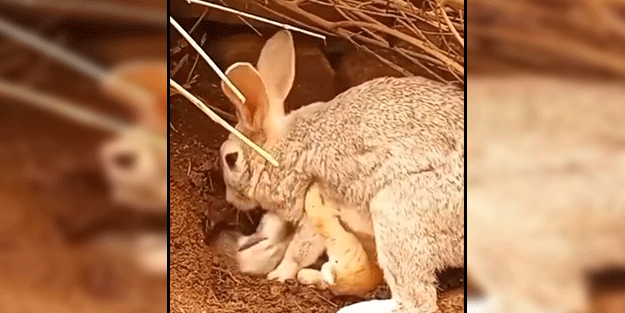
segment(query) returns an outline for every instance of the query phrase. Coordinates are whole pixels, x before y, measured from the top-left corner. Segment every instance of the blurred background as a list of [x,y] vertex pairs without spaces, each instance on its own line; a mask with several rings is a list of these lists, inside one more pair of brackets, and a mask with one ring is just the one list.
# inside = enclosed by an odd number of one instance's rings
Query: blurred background
[[167,307],[166,248],[167,213],[166,188],[167,36],[167,0],[9,0],[0,2],[0,312],[165,312]]
[[469,312],[625,312],[625,122],[625,1],[549,0],[467,0],[467,17],[467,66],[468,198],[467,237],[469,300],[480,299]]

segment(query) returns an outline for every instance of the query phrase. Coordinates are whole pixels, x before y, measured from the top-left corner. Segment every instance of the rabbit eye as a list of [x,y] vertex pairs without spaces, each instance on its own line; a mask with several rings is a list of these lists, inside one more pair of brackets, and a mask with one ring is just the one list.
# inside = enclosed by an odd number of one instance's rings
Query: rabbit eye
[[234,153],[230,153],[225,156],[225,160],[230,170],[233,170],[235,166],[236,162],[238,158],[238,152],[232,152]]

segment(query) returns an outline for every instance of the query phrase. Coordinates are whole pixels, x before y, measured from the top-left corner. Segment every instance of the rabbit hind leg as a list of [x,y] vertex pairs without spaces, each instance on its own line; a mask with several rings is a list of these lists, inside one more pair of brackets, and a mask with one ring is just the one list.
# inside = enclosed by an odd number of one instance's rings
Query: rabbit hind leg
[[317,233],[313,225],[306,221],[298,227],[286,249],[284,257],[278,266],[266,276],[270,280],[276,280],[283,282],[287,280],[296,278],[300,270],[313,264],[322,256],[325,251],[325,243],[324,238]]
[[391,312],[396,313],[430,313],[437,312],[436,271],[449,266],[461,266],[464,262],[464,211],[463,207],[464,197],[462,180],[453,175],[449,175],[432,172],[426,172],[407,177],[403,180],[393,182],[380,191],[371,201],[370,206],[374,228],[378,261],[384,272],[384,277],[391,290],[392,297],[395,302]]

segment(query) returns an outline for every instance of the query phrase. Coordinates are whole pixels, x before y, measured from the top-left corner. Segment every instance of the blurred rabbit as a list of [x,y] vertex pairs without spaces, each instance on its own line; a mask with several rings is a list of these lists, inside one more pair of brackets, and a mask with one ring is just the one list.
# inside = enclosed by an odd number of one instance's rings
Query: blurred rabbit
[[[155,211],[165,213],[167,206],[168,175],[167,170],[167,152],[154,149],[143,143],[128,137],[121,136],[103,144],[101,148],[101,157],[104,165],[105,173],[112,186],[112,195],[115,201],[132,207],[139,210]],[[163,83],[167,78],[167,64],[163,62],[137,62],[120,65],[112,71],[114,77],[121,78],[147,89],[153,96],[152,102],[133,101],[133,108],[138,118],[137,124],[147,128],[159,134],[165,134],[167,127],[167,86]],[[119,85],[114,84],[115,80],[111,78],[111,83],[105,86],[105,90],[114,96],[121,97],[125,94],[120,91]],[[125,98],[126,102],[133,100]]]
[[[100,149],[100,156],[103,163],[105,175],[111,186],[114,201],[140,211],[165,215],[167,211],[168,197],[168,172],[167,151],[157,149],[130,137],[120,136],[103,144]],[[167,107],[168,94],[167,85],[163,83],[167,80],[168,70],[167,63],[160,61],[136,61],[126,63],[112,70],[113,76],[105,83],[104,88],[110,95],[121,99],[131,104],[137,119],[136,124],[158,134],[165,134],[167,129]],[[135,258],[143,269],[153,274],[167,274],[168,244],[166,234],[162,233],[141,233],[126,239],[131,241]],[[123,90],[124,86],[119,84],[119,78],[135,84],[149,92],[148,102],[134,94],[130,95]]]
[[469,312],[513,313],[518,312],[559,313],[588,312],[588,291],[584,276],[589,272],[602,270],[610,266],[625,268],[625,121],[625,88],[620,84],[527,75],[529,76],[468,78],[468,137],[471,144],[468,153],[468,222],[470,226],[467,255],[468,271],[486,297],[469,302]]
[[168,182],[166,152],[156,150],[132,138],[119,137],[104,144],[101,148],[101,154],[106,176],[112,186],[112,196],[115,201],[122,204],[129,205],[138,210],[152,212],[159,212],[166,213]]
[[[256,69],[250,63],[235,63],[227,69],[226,74],[247,98],[243,104],[226,85],[222,84],[223,91],[236,106],[239,121],[237,128],[272,154],[281,165],[274,167],[232,135],[222,144],[221,151],[227,200],[243,211],[259,205],[291,222],[304,220],[304,198],[309,187],[316,181],[321,188],[323,197],[335,201],[339,208],[349,208],[365,220],[370,216],[373,224],[378,262],[392,293],[392,312],[436,312],[436,271],[449,266],[462,267],[464,259],[464,94],[456,87],[416,77],[375,79],[348,90],[327,103],[314,103],[284,115],[284,103],[293,83],[295,67],[293,39],[289,31],[281,31],[268,40],[261,52]],[[286,252],[287,257],[267,277],[282,280],[295,277],[301,268],[300,246],[307,241],[297,230]]]

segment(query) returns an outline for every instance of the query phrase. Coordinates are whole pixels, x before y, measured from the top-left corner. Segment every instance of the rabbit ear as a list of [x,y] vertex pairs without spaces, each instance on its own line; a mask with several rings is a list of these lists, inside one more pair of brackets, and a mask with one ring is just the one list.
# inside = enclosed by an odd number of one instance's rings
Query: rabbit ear
[[287,30],[283,30],[278,32],[267,41],[260,54],[257,66],[260,75],[265,85],[271,106],[277,106],[271,108],[272,112],[284,112],[284,101],[288,95],[293,84],[295,73],[295,54],[293,40],[291,33]]
[[246,102],[242,103],[231,89],[222,81],[221,86],[222,90],[232,103],[235,104],[239,121],[249,130],[253,132],[261,132],[266,118],[267,118],[269,105],[266,90],[259,74],[251,64],[247,63],[235,63],[226,70],[225,74],[235,86],[246,97]]

